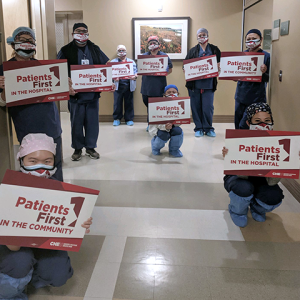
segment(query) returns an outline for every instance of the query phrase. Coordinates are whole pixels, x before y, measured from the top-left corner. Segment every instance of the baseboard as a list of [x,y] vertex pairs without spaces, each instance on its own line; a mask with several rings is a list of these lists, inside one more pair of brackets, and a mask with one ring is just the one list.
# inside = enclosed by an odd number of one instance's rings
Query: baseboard
[[297,181],[293,179],[288,179],[284,178],[280,180],[282,181],[281,182],[288,190],[294,197],[300,204],[300,185]]
[[[230,115],[215,115],[213,118],[213,122],[216,123],[234,123],[234,116]],[[99,121],[102,122],[113,122],[113,117],[110,115],[99,115]],[[147,116],[145,115],[135,115],[133,121],[136,122],[142,122],[146,123],[147,121]]]

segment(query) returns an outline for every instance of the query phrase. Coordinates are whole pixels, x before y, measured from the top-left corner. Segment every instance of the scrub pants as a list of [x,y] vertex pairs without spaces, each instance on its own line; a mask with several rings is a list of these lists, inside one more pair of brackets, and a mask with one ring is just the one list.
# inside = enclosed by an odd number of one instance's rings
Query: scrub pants
[[147,122],[149,122],[148,107],[148,98],[152,96],[144,95],[142,94],[143,103],[144,103],[147,108]]
[[55,165],[57,169],[55,173],[52,177],[53,177],[58,180],[63,182],[62,164],[62,139],[60,135],[58,138],[54,139],[54,141],[56,144],[56,150],[55,161]]
[[167,142],[172,136],[181,135],[182,133],[182,129],[178,126],[173,126],[171,130],[168,132],[169,131],[159,130],[157,132],[157,137],[158,137],[164,141]]
[[209,89],[202,90],[198,89],[190,90],[188,90],[191,101],[191,105],[193,120],[195,124],[194,132],[196,132],[201,130],[207,133],[213,129],[212,124],[214,109],[213,103],[214,99],[214,94],[213,90]]
[[45,249],[25,248],[22,247],[19,251],[10,251],[5,245],[0,245],[0,299],[26,299],[25,295],[22,293],[26,285],[30,282],[35,288],[39,288],[50,285],[57,287],[64,285],[68,279],[72,277],[73,272],[68,255],[66,251],[49,250]]
[[99,133],[99,100],[98,99],[85,103],[78,103],[68,102],[68,107],[70,112],[71,126],[72,143],[71,147],[78,150],[84,148],[89,149],[93,149],[97,147],[97,141]]
[[253,218],[257,221],[261,222],[265,221],[266,213],[272,211],[281,204],[284,197],[282,189],[280,188],[278,184],[270,186],[268,184],[265,177],[248,177],[248,179],[244,179],[234,175],[228,175],[224,177],[224,186],[229,194],[230,199],[229,212],[233,221],[237,226],[244,227],[247,225],[247,218],[248,208],[250,205],[250,210]]
[[133,97],[133,92],[130,91],[130,84],[121,84],[117,87],[119,89],[114,92],[114,109],[113,116],[114,120],[121,120],[123,117],[123,98],[124,100],[124,116],[125,122],[132,121],[133,121],[134,114]]
[[249,127],[246,122],[247,120],[246,108],[249,106],[236,101],[235,102],[235,114],[234,118],[235,124],[235,129],[249,129]]

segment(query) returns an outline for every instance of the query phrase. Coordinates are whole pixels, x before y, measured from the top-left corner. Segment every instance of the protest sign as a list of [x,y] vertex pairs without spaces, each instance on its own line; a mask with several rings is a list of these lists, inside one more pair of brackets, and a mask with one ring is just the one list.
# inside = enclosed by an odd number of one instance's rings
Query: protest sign
[[138,59],[137,63],[138,69],[138,75],[142,75],[161,76],[167,76],[168,72],[167,73],[168,63],[168,56],[166,55],[138,55]]

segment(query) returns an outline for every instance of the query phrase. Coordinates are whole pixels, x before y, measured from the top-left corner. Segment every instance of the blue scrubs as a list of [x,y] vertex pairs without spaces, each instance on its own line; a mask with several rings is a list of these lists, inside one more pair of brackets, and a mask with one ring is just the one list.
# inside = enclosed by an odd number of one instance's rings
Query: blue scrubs
[[[194,132],[202,130],[205,134],[214,129],[212,126],[212,122],[214,110],[213,101],[214,101],[213,82],[213,78],[206,78],[208,79],[195,80],[195,90],[188,90],[191,101],[191,105],[193,120],[195,124]],[[208,56],[213,54],[209,45],[208,44],[204,52],[200,46],[199,57]]]
[[[238,81],[235,96],[235,129],[247,129],[249,128],[246,122],[247,118],[246,113],[246,109],[250,104],[262,102],[266,103],[267,99],[266,98],[266,91],[267,83],[269,79],[270,55],[269,53],[261,49],[257,51],[260,53],[264,53],[264,63],[267,67],[267,71],[262,75],[262,82],[248,82]],[[249,50],[244,51],[249,53]]]
[[[164,92],[164,88],[168,85],[167,84],[166,76],[151,76],[143,75],[142,78],[141,92],[143,100],[144,103],[148,111],[148,98],[151,97],[162,97]],[[173,64],[168,56],[168,64],[167,71],[172,68],[173,68]],[[167,54],[161,51],[158,51],[157,55],[165,55]],[[147,52],[142,55],[151,55],[151,52]]]
[[[12,118],[15,128],[18,141],[21,143],[23,139],[27,134],[36,133],[43,133],[53,138],[55,143],[57,144],[55,160],[55,165],[57,168],[57,170],[53,177],[60,181],[63,181],[62,167],[61,138],[61,134],[62,132],[59,114],[56,104],[53,102],[46,102],[44,103],[40,103],[24,105],[9,107],[8,109],[9,113]],[[3,76],[3,67],[1,64],[0,69],[0,76]],[[8,61],[17,61],[13,58]],[[4,90],[0,89],[0,93]]]
[[[72,142],[71,146],[75,149],[80,149],[84,148],[89,149],[93,149],[97,147],[97,142],[99,131],[99,103],[100,93],[96,92],[78,92],[75,96],[71,96],[69,101],[68,106],[70,112],[71,128]],[[82,65],[82,60],[88,60],[91,66],[93,62],[92,56],[87,46],[84,47],[78,47],[78,65]],[[109,59],[105,54],[101,52],[103,54],[100,58],[101,64],[106,64]],[[58,54],[58,59],[65,59],[65,58],[61,50]]]

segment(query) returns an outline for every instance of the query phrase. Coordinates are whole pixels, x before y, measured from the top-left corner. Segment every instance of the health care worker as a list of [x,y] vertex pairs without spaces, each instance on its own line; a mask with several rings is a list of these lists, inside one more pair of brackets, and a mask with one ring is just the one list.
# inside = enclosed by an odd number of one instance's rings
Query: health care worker
[[[81,92],[77,93],[73,90],[68,103],[70,113],[71,125],[72,148],[74,148],[74,152],[71,158],[74,162],[80,160],[82,156],[82,148],[86,149],[86,155],[93,159],[99,159],[100,157],[99,153],[95,151],[99,132],[99,104],[100,92]],[[73,41],[61,48],[57,57],[59,59],[67,59],[70,77],[70,65],[104,65],[110,60],[100,49],[100,48],[89,40],[88,26],[83,23],[75,23],[73,27]]]
[[[46,102],[42,103],[30,104],[10,107],[7,109],[12,118],[15,128],[18,141],[21,143],[25,136],[30,133],[44,133],[53,138],[55,143],[57,144],[57,149],[55,157],[55,165],[57,170],[54,176],[58,180],[63,181],[62,166],[62,143],[61,134],[62,132],[59,115],[57,107],[54,102]],[[34,31],[30,28],[26,27],[19,27],[13,31],[12,36],[7,38],[7,42],[14,50],[12,57],[9,61],[20,61],[18,62],[34,60],[33,56],[36,52],[36,39]],[[0,106],[6,106],[5,97],[5,79],[3,75],[3,67],[1,64],[0,69]]]
[[252,29],[247,32],[245,44],[247,48],[246,52],[251,52],[264,53],[264,65],[259,66],[262,72],[262,82],[254,82],[238,81],[235,96],[235,129],[248,129],[248,125],[246,123],[247,117],[246,110],[249,105],[253,103],[263,102],[266,103],[266,87],[269,80],[270,54],[267,52],[261,49],[262,41],[263,40],[261,32],[257,29]]
[[[210,78],[197,80],[193,81],[187,81],[186,86],[188,90],[191,101],[191,106],[193,119],[195,124],[194,133],[195,131],[195,137],[201,137],[205,134],[210,137],[215,137],[216,135],[212,124],[214,109],[213,103],[214,99],[214,93],[217,88],[217,78]],[[204,28],[200,28],[197,32],[197,36],[198,44],[194,47],[190,49],[185,59],[189,59],[213,55],[216,55],[218,66],[219,69],[221,53],[218,47],[212,44],[208,43],[209,39],[208,31]]]
[[[183,132],[179,125],[174,125],[170,122],[171,123],[154,125],[149,125],[149,133],[152,138],[151,142],[152,154],[155,155],[161,155],[160,151],[165,145],[169,139],[169,154],[175,157],[182,157],[183,155],[180,149],[183,142]],[[175,98],[179,96],[179,94],[177,86],[171,84],[166,86],[164,90],[164,97]]]
[[137,69],[136,64],[133,60],[126,57],[127,53],[125,45],[117,45],[117,57],[110,62],[133,62],[133,67],[134,75],[132,75],[130,79],[114,79],[114,84],[115,82],[116,89],[114,93],[114,108],[113,117],[114,119],[113,126],[119,126],[123,117],[123,99],[124,101],[124,118],[127,125],[130,126],[134,125],[133,119],[134,115],[133,93],[136,89]]
[[[235,225],[242,227],[246,227],[248,220],[247,214],[250,205],[250,211],[254,220],[260,222],[264,222],[266,219],[266,213],[272,211],[279,206],[280,206],[284,197],[282,189],[277,185],[281,178],[272,178],[249,176],[225,175],[224,180],[224,186],[229,194],[230,202],[228,208],[231,218]],[[274,124],[271,110],[268,104],[262,102],[252,104],[248,107],[246,112],[247,116],[247,124],[250,130],[273,130],[273,124]],[[228,153],[228,149],[224,147],[222,151],[223,157]]]
[[[38,289],[49,285],[57,287],[64,285],[68,279],[72,277],[73,271],[68,253],[65,251],[22,247],[13,245],[0,245],[0,299],[28,300],[28,298],[25,292],[25,287],[29,284]],[[56,169],[54,165],[56,149],[57,145],[55,144],[53,139],[45,134],[29,134],[25,136],[21,143],[17,157],[20,163],[22,173],[44,178],[49,178],[54,175]],[[91,217],[80,226],[86,229],[86,233],[89,233],[89,229],[93,219]]]
[[[162,97],[164,92],[164,88],[168,85],[167,84],[166,76],[153,76],[143,75],[142,78],[141,92],[143,100],[144,103],[147,108],[147,114],[148,112],[148,98],[151,97]],[[150,50],[142,55],[167,55],[167,54],[159,50],[160,49],[160,45],[159,38],[156,36],[150,36],[148,39],[148,49]],[[168,72],[168,76],[172,71],[173,65],[169,57],[168,58],[168,65],[166,71]],[[147,132],[149,128],[149,125],[146,130]]]

